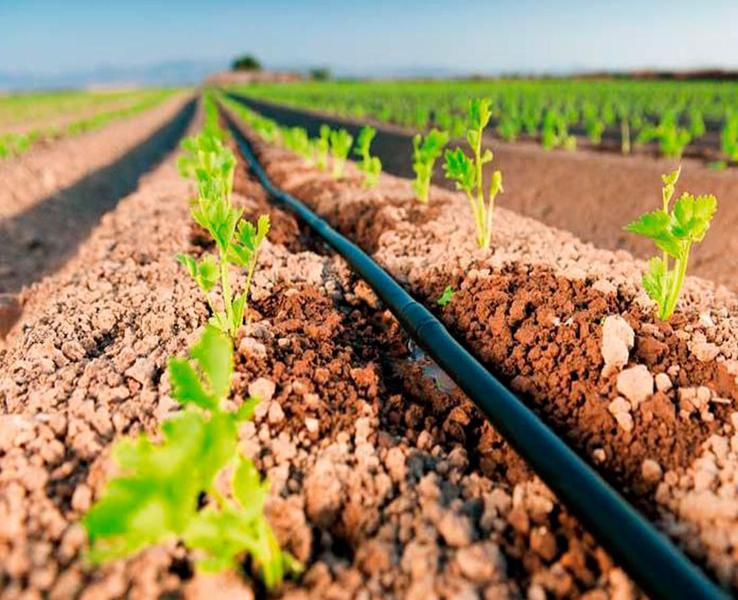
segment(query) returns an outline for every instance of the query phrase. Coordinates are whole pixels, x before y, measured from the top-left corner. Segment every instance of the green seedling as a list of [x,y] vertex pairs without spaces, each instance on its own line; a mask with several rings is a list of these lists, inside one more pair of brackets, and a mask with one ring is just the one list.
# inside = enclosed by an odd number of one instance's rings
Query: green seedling
[[331,131],[329,139],[330,143],[330,148],[332,159],[332,177],[337,180],[342,178],[346,160],[348,155],[354,138],[344,129]]
[[313,143],[309,138],[307,131],[301,127],[293,127],[291,128],[282,128],[281,133],[282,141],[285,147],[303,157],[307,166],[314,164],[314,158],[315,148]]
[[178,539],[198,556],[197,569],[206,572],[240,568],[246,555],[252,556],[256,570],[268,588],[278,585],[287,573],[300,572],[301,566],[293,557],[281,550],[263,511],[269,488],[249,459],[241,455],[237,448],[240,425],[251,417],[258,400],[250,397],[235,411],[225,407],[230,392],[233,364],[231,340],[214,327],[208,326],[199,340],[191,349],[188,358],[170,358],[168,368],[172,396],[183,409],[163,422],[156,442],[145,434],[117,441],[111,453],[119,471],[107,484],[102,495],[82,520],[90,542],[88,557],[95,564],[132,555],[148,547]]
[[541,136],[542,145],[545,150],[549,150],[557,147],[561,147],[568,150],[572,150],[576,149],[576,138],[568,133],[568,126],[566,118],[561,112],[549,108],[544,115]]
[[428,204],[430,184],[432,178],[435,162],[441,155],[449,139],[449,134],[445,131],[441,131],[436,129],[432,129],[423,140],[421,134],[416,134],[413,138],[413,161],[412,166],[415,176],[412,186],[418,201],[424,204]]
[[704,118],[701,110],[696,107],[691,107],[688,111],[689,121],[688,130],[693,140],[704,135],[706,131],[706,127],[704,122]]
[[721,149],[728,162],[738,163],[738,112],[731,111],[726,115],[726,119],[721,132]]
[[663,320],[668,320],[672,315],[677,305],[687,268],[692,245],[701,242],[709,228],[710,223],[717,209],[717,201],[714,195],[701,195],[696,197],[686,192],[681,195],[670,210],[670,205],[680,173],[680,168],[673,172],[663,176],[662,208],[645,214],[627,226],[626,230],[651,239],[662,252],[662,256],[650,258],[648,271],[643,276],[642,282],[647,295],[658,304],[658,317]]
[[376,134],[376,129],[370,126],[366,126],[361,129],[357,138],[356,148],[354,150],[354,154],[361,157],[361,161],[357,166],[364,174],[364,179],[361,185],[367,189],[373,187],[377,184],[379,175],[381,172],[381,160],[377,157],[370,156],[370,149],[371,143]]
[[[196,179],[199,195],[191,202],[191,214],[195,222],[208,231],[215,243],[218,251],[218,259],[211,255],[200,259],[184,254],[178,255],[177,260],[184,265],[203,293],[212,313],[211,324],[234,338],[242,323],[247,306],[249,290],[258,259],[259,249],[269,230],[269,219],[267,215],[260,216],[256,225],[241,219],[242,209],[234,207],[231,200],[235,159],[232,153],[214,133],[202,133],[183,142],[184,154],[180,157],[178,165],[183,176]],[[230,271],[230,265],[247,269],[247,280],[241,293],[233,295]],[[212,294],[216,287],[220,280],[221,310],[213,303]]]
[[456,291],[449,285],[444,289],[442,293],[439,297],[436,302],[438,306],[444,307],[448,305],[451,301]]
[[316,166],[319,170],[324,171],[328,168],[328,160],[330,145],[330,137],[331,131],[329,126],[325,124],[320,126],[319,137],[315,142],[315,160]]
[[597,107],[587,102],[582,109],[586,133],[591,143],[598,145],[601,143],[602,137],[606,127],[604,120],[600,116],[598,112]]
[[470,202],[475,223],[477,244],[482,249],[488,249],[491,241],[494,207],[497,194],[502,191],[502,173],[498,170],[494,171],[490,181],[488,197],[485,202],[483,174],[483,166],[493,160],[493,153],[488,149],[482,150],[482,140],[483,132],[491,117],[490,101],[486,99],[475,99],[470,101],[468,110],[466,138],[473,154],[473,158],[468,157],[461,148],[449,149],[445,151],[444,171],[447,178],[455,181],[457,189],[465,192]]
[[678,125],[678,118],[675,111],[667,111],[662,117],[658,125],[647,125],[641,130],[637,139],[637,143],[642,144],[654,139],[658,140],[660,152],[664,157],[677,158],[681,157],[685,148],[690,142],[692,138],[689,130]]

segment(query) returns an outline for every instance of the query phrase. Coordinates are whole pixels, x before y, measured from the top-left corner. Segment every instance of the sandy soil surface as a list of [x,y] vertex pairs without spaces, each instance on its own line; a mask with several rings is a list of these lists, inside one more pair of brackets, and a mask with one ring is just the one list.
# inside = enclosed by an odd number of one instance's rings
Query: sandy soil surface
[[[253,421],[241,430],[242,446],[273,484],[268,513],[281,542],[306,564],[305,575],[274,593],[286,598],[544,598],[548,596],[627,599],[639,596],[632,584],[466,401],[413,347],[364,283],[355,279],[340,259],[324,253],[290,218],[265,205],[261,190],[239,172],[236,190],[250,217],[270,210],[274,222],[253,284],[252,325],[242,330],[238,345],[234,402],[254,393],[263,399]],[[265,594],[250,578],[193,576],[191,558],[181,546],[169,545],[99,569],[89,569],[82,560],[86,540],[78,521],[110,474],[109,446],[117,435],[152,429],[175,408],[164,367],[167,355],[183,353],[207,318],[206,304],[173,258],[178,251],[204,252],[201,235],[187,220],[188,188],[168,161],[144,179],[140,188],[105,216],[74,259],[58,273],[33,286],[25,315],[0,356],[0,586],[3,598],[248,598]]]
[[475,250],[473,224],[465,196],[434,189],[429,208],[414,204],[409,182],[386,175],[377,189],[363,191],[356,169],[341,183],[304,165],[302,158],[258,143],[258,148],[274,182],[307,202],[347,235],[356,240],[415,294],[432,307],[447,284],[458,291],[449,305],[436,311],[457,336],[640,507],[725,585],[738,589],[738,412],[738,298],[726,288],[696,277],[688,278],[678,314],[668,324],[654,320],[654,307],[638,284],[645,264],[624,251],[600,250],[572,235],[503,209],[496,212],[492,253]]
[[101,130],[30,152],[16,160],[11,160],[0,165],[0,179],[3,183],[0,193],[0,236],[4,240],[0,247],[0,293],[17,292],[24,286],[59,268],[85,238],[104,213],[112,208],[119,199],[134,190],[140,177],[176,145],[194,110],[194,103],[182,95],[140,115],[114,123]]
[[[660,207],[661,174],[674,170],[678,162],[641,154],[628,157],[590,150],[565,151],[561,150],[545,151],[539,145],[529,142],[506,143],[488,136],[487,141],[496,156],[491,168],[503,170],[505,193],[498,200],[500,205],[558,228],[572,232],[580,239],[611,250],[624,249],[641,258],[649,257],[651,249],[649,241],[623,231],[622,227],[644,212]],[[738,170],[712,171],[701,160],[682,159],[682,174],[677,192],[715,193],[720,205],[709,235],[695,251],[691,267],[694,273],[738,290],[738,280],[735,276],[738,265]],[[386,172],[403,177],[414,177],[411,167],[411,130],[373,122],[378,131],[371,151],[380,157]],[[355,135],[361,124],[353,120],[252,101],[264,114],[285,124],[306,126],[313,136],[317,136],[319,125],[324,122],[334,126],[345,126]],[[454,185],[441,177],[441,167],[438,163],[435,184],[450,187]]]

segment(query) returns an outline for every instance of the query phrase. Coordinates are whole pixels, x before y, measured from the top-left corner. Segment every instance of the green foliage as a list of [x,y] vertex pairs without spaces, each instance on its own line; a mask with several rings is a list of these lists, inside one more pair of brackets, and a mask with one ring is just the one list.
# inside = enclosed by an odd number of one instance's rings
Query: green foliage
[[[643,81],[616,79],[603,81],[547,78],[543,80],[507,79],[406,82],[364,82],[356,81],[316,82],[310,81],[282,84],[253,84],[240,90],[250,96],[301,107],[315,108],[361,119],[374,119],[416,128],[423,133],[431,126],[448,131],[451,137],[465,135],[465,116],[468,98],[489,97],[494,111],[495,134],[509,140],[522,135],[541,140],[546,147],[575,148],[575,138],[569,131],[584,130],[595,144],[607,134],[616,134],[620,129],[621,151],[628,154],[641,129],[653,127],[646,119],[659,123],[667,112],[677,111],[679,127],[688,131],[692,140],[701,136],[704,124],[722,123],[727,110],[738,105],[738,86],[726,82]],[[543,132],[544,114],[548,122]]]
[[598,145],[601,143],[602,137],[606,127],[605,121],[601,119],[596,106],[590,103],[586,103],[583,108],[583,114],[586,132],[589,139],[593,144]]
[[562,147],[569,150],[576,149],[576,141],[575,137],[569,134],[567,120],[564,114],[554,109],[549,109],[544,114],[541,137],[541,142],[544,149],[549,150],[556,147]]
[[730,110],[727,115],[721,133],[721,149],[727,160],[734,163],[738,163],[738,111]]
[[261,70],[262,67],[260,62],[252,55],[243,55],[233,60],[231,66],[232,70],[237,71],[256,71]]
[[364,126],[359,133],[354,151],[354,154],[358,155],[361,159],[357,166],[364,174],[363,187],[367,189],[373,187],[377,184],[379,174],[381,173],[381,160],[377,157],[371,156],[370,151],[371,143],[376,134],[376,129],[369,126]]
[[450,286],[446,286],[442,293],[439,297],[436,302],[438,306],[444,307],[448,305],[451,301],[456,291]]
[[319,81],[327,81],[333,78],[330,69],[327,67],[317,67],[309,70],[309,75],[312,80]]
[[432,178],[435,162],[441,155],[445,146],[448,142],[449,138],[448,132],[435,129],[431,129],[424,139],[420,134],[416,134],[413,138],[413,144],[412,167],[416,176],[413,182],[413,189],[419,202],[426,204],[428,203],[430,184]]
[[316,166],[319,170],[324,171],[328,168],[328,160],[330,145],[330,135],[331,131],[329,126],[325,124],[321,124],[319,131],[319,137],[315,142],[315,157]]
[[342,179],[344,167],[354,138],[344,129],[337,130],[330,131],[329,139],[330,143],[330,149],[332,160],[332,177],[335,179]]
[[677,113],[672,110],[665,112],[657,126],[653,125],[647,125],[642,128],[636,142],[642,144],[654,139],[658,141],[661,154],[666,157],[675,158],[681,157],[685,148],[691,140],[692,136],[689,130],[679,126]]
[[[199,195],[191,202],[191,214],[195,222],[206,230],[215,242],[219,257],[208,256],[199,260],[193,257],[181,254],[177,257],[203,292],[212,312],[210,324],[234,338],[242,323],[247,305],[249,290],[258,259],[259,249],[269,230],[269,219],[267,215],[260,216],[256,225],[241,219],[242,209],[234,207],[231,199],[235,162],[235,157],[222,141],[224,133],[218,129],[217,122],[207,119],[210,108],[206,108],[206,125],[201,133],[182,142],[184,152],[177,162],[180,172],[184,177],[195,179]],[[233,295],[231,282],[230,265],[246,269],[247,277],[245,285],[241,293]],[[220,309],[213,301],[211,293],[220,279],[221,304]]]
[[680,168],[673,172],[663,176],[662,208],[645,214],[627,226],[625,230],[650,238],[662,252],[662,256],[650,258],[648,271],[644,275],[642,281],[645,290],[651,299],[657,303],[659,319],[668,320],[675,310],[680,294],[688,263],[690,251],[693,244],[701,242],[709,228],[710,223],[717,209],[717,201],[714,195],[701,195],[696,197],[686,192],[681,195],[670,210],[670,205],[680,173]]
[[285,147],[305,158],[307,163],[311,163],[313,159],[313,147],[311,143],[306,130],[302,127],[282,128],[282,141]]
[[237,411],[228,411],[225,404],[230,392],[233,365],[231,341],[215,328],[208,326],[188,357],[170,359],[168,369],[173,397],[184,409],[163,422],[158,442],[144,434],[116,442],[112,454],[120,472],[109,481],[101,497],[82,519],[90,541],[89,558],[96,563],[131,555],[147,547],[173,540],[180,540],[199,555],[197,568],[204,571],[216,571],[239,567],[247,554],[252,556],[259,574],[269,588],[279,584],[287,573],[300,571],[300,566],[290,555],[281,551],[262,510],[268,493],[268,483],[261,480],[253,464],[236,450],[240,423],[251,418],[257,399],[247,399]]
[[488,149],[482,150],[482,140],[484,128],[488,125],[491,117],[490,101],[486,99],[474,99],[469,102],[467,122],[466,138],[473,153],[473,158],[468,157],[461,148],[446,149],[444,171],[447,178],[455,181],[457,189],[464,191],[469,199],[476,227],[477,245],[484,250],[490,247],[495,200],[497,195],[502,190],[502,173],[495,170],[491,178],[487,200],[485,202],[483,174],[483,166],[493,160],[493,153]]

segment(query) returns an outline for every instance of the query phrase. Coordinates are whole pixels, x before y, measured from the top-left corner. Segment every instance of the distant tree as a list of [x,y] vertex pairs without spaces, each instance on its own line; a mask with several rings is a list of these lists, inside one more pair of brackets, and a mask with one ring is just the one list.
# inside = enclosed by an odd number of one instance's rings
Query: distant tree
[[330,69],[326,67],[317,67],[309,70],[310,78],[316,81],[326,81],[331,79],[332,75]]
[[248,71],[261,70],[261,64],[254,56],[250,55],[242,55],[234,60],[232,63],[232,70],[237,71],[244,70]]

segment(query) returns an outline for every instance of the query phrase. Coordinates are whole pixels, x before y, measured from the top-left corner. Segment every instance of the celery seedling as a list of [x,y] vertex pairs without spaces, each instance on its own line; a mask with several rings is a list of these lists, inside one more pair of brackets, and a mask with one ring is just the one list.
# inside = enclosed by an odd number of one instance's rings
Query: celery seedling
[[488,149],[482,150],[482,139],[483,131],[491,119],[490,101],[486,99],[474,99],[469,102],[466,137],[473,154],[473,159],[466,156],[461,148],[446,150],[444,169],[446,177],[456,182],[456,188],[465,192],[470,202],[475,223],[478,247],[485,249],[490,247],[494,207],[497,194],[502,191],[502,173],[498,170],[494,171],[490,182],[488,198],[486,204],[484,196],[483,165],[493,160],[493,153]]
[[721,133],[721,148],[726,157],[727,161],[735,163],[738,162],[738,112],[730,111],[726,116],[724,124]]
[[435,162],[442,152],[449,139],[449,134],[445,131],[440,131],[436,129],[432,129],[423,140],[420,134],[416,134],[413,138],[413,160],[412,167],[416,176],[412,185],[418,201],[424,204],[428,203],[429,190]]
[[381,161],[378,157],[370,155],[370,146],[372,141],[376,134],[376,129],[370,126],[366,126],[361,129],[357,138],[356,148],[354,149],[354,153],[361,157],[361,161],[357,166],[364,174],[364,178],[362,186],[367,189],[373,187],[377,184],[379,174],[381,173]]
[[320,126],[319,134],[319,138],[315,140],[315,160],[316,166],[319,170],[324,171],[327,169],[328,163],[328,158],[330,143],[330,135],[331,131],[329,126],[325,124]]
[[[213,314],[210,320],[212,325],[234,338],[243,320],[250,286],[257,261],[259,248],[269,231],[269,220],[267,215],[260,216],[256,226],[247,221],[241,221],[242,209],[233,207],[231,200],[235,159],[216,134],[209,132],[187,139],[182,143],[186,153],[179,159],[179,168],[183,176],[195,178],[198,188],[198,197],[192,201],[191,212],[193,219],[212,236],[218,250],[218,260],[211,256],[198,260],[191,256],[183,254],[177,256],[178,261],[183,264],[204,294]],[[247,269],[247,279],[243,292],[233,295],[230,277],[230,265]],[[211,300],[211,293],[220,279],[220,284],[223,310],[218,310]]]
[[662,256],[650,258],[648,271],[643,275],[642,282],[645,290],[649,297],[657,303],[659,319],[668,320],[675,310],[687,268],[691,248],[694,243],[701,242],[708,230],[712,218],[717,209],[717,201],[714,195],[701,195],[696,197],[686,192],[679,197],[670,211],[670,204],[681,169],[675,171],[662,177],[664,185],[662,191],[662,209],[647,213],[626,227],[627,231],[639,234],[651,239],[662,252]]
[[[112,454],[119,469],[118,475],[109,481],[101,497],[82,519],[90,541],[89,558],[96,563],[131,555],[145,548],[170,540],[182,540],[187,547],[200,553],[197,568],[204,571],[218,571],[238,567],[247,553],[251,555],[262,579],[268,588],[278,585],[287,572],[298,572],[301,568],[295,559],[281,550],[263,511],[269,488],[249,459],[241,455],[237,448],[240,424],[251,418],[257,399],[249,398],[234,412],[224,406],[230,392],[233,365],[231,341],[215,328],[208,326],[198,342],[191,348],[189,358],[170,358],[168,366],[172,397],[184,408],[161,424],[161,441],[155,442],[144,434],[116,442]],[[220,483],[224,472],[229,472],[226,491]]]
[[448,305],[451,301],[456,291],[450,286],[446,286],[442,293],[439,297],[436,302],[438,306],[444,307]]
[[333,162],[332,175],[333,179],[341,179],[346,161],[353,141],[353,137],[345,129],[330,131],[330,148]]

